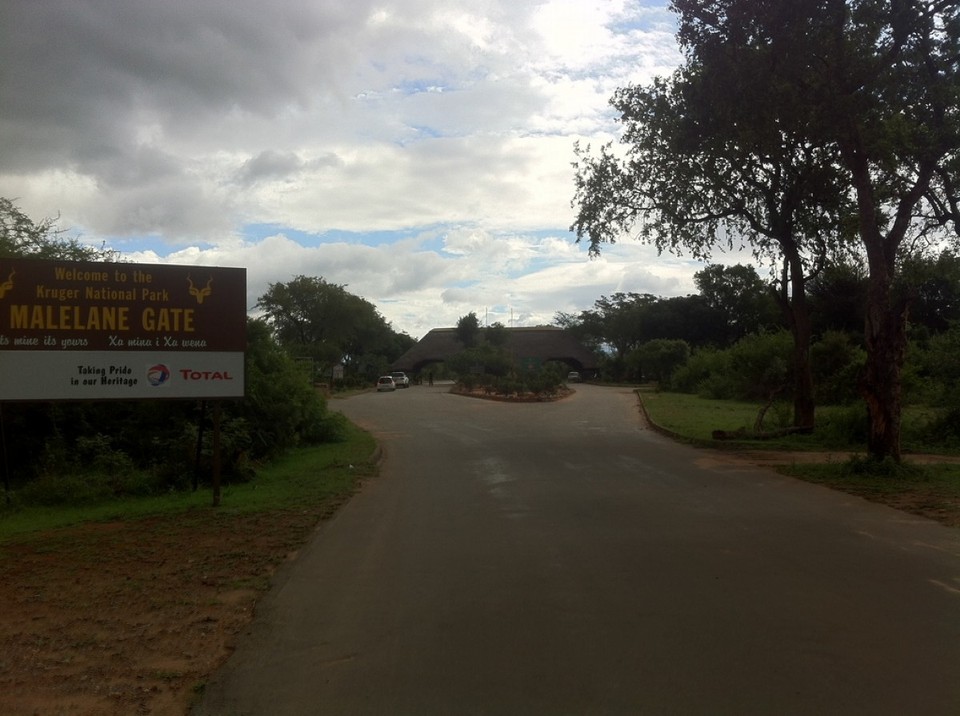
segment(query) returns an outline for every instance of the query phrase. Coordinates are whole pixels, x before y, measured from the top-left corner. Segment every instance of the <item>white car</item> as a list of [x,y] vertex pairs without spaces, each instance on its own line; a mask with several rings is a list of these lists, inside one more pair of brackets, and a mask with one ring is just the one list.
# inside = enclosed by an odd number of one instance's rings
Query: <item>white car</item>
[[377,382],[377,391],[379,392],[394,391],[396,388],[396,384],[392,376],[388,375],[380,377]]
[[391,373],[391,377],[392,377],[397,388],[410,388],[410,381],[403,371],[397,371]]

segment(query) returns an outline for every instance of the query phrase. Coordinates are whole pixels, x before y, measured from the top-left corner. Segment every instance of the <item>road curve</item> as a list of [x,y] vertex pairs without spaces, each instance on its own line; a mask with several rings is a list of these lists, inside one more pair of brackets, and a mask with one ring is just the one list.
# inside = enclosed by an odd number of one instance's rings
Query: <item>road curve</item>
[[582,385],[572,397],[556,403],[510,405],[450,395],[440,386],[361,395],[332,404],[376,435],[385,452],[382,470],[279,575],[229,662],[210,681],[195,714],[207,716],[333,714],[435,715],[524,714],[799,714],[960,714],[960,536],[957,531],[856,498],[778,475],[761,467],[714,458],[712,452],[676,444],[644,428],[630,390]]

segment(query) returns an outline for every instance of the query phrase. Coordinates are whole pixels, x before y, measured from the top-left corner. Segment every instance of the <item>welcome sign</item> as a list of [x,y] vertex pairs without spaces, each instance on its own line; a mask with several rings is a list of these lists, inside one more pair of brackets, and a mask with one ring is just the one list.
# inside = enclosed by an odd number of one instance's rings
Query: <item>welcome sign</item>
[[244,396],[244,354],[246,339],[246,270],[237,268],[50,261],[30,259],[0,259],[0,400],[148,399],[153,398],[220,398]]

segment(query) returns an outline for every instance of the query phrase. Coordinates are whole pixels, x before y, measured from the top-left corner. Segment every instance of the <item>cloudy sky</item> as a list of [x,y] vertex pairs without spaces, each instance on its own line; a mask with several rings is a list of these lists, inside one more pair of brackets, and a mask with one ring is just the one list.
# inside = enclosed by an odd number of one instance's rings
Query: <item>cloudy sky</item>
[[372,302],[394,327],[417,338],[472,311],[482,320],[520,326],[550,323],[557,311],[576,313],[617,290],[672,296],[695,292],[691,276],[702,265],[624,240],[593,261],[571,235],[574,141],[598,145],[618,135],[608,101],[616,87],[668,73],[680,62],[667,2],[615,0],[100,0],[4,0],[0,5],[0,192],[36,220],[60,214],[62,226],[83,240],[116,248],[129,261],[246,267],[251,308],[269,284],[303,274],[321,276]]

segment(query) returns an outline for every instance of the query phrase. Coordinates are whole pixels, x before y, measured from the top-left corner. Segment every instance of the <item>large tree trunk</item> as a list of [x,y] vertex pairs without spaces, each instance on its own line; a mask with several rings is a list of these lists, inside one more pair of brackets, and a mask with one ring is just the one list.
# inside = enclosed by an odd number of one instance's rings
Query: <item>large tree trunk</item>
[[912,209],[919,197],[920,188],[928,183],[929,173],[923,173],[912,191],[900,201],[896,219],[883,235],[867,163],[858,152],[856,162],[852,163],[854,183],[857,195],[860,233],[869,264],[868,296],[865,319],[865,337],[867,360],[860,388],[868,409],[869,427],[867,448],[870,457],[879,460],[890,458],[897,462],[901,461],[902,373],[906,352],[907,302],[905,297],[895,295],[894,285],[896,273],[897,252],[909,226]]
[[906,350],[906,306],[902,300],[894,299],[892,293],[891,280],[883,276],[875,276],[872,270],[869,285],[869,298],[865,324],[865,336],[867,352],[867,360],[860,388],[867,406],[869,419],[868,454],[878,460],[889,458],[899,462],[901,457],[902,372]]
[[[812,329],[805,289],[806,278],[802,262],[798,253],[788,251],[793,244],[789,239],[780,242],[786,254],[782,282],[782,292],[778,299],[794,340],[793,349],[794,375],[794,426],[806,430],[813,430],[815,426],[815,410],[814,385],[810,355],[810,346],[812,338]],[[791,295],[788,295],[788,281]]]
[[815,410],[814,387],[810,350],[812,335],[811,321],[805,291],[805,279],[801,266],[791,277],[793,294],[792,299],[792,315],[791,328],[794,339],[794,364],[795,368],[794,407],[794,426],[812,430],[815,426]]

